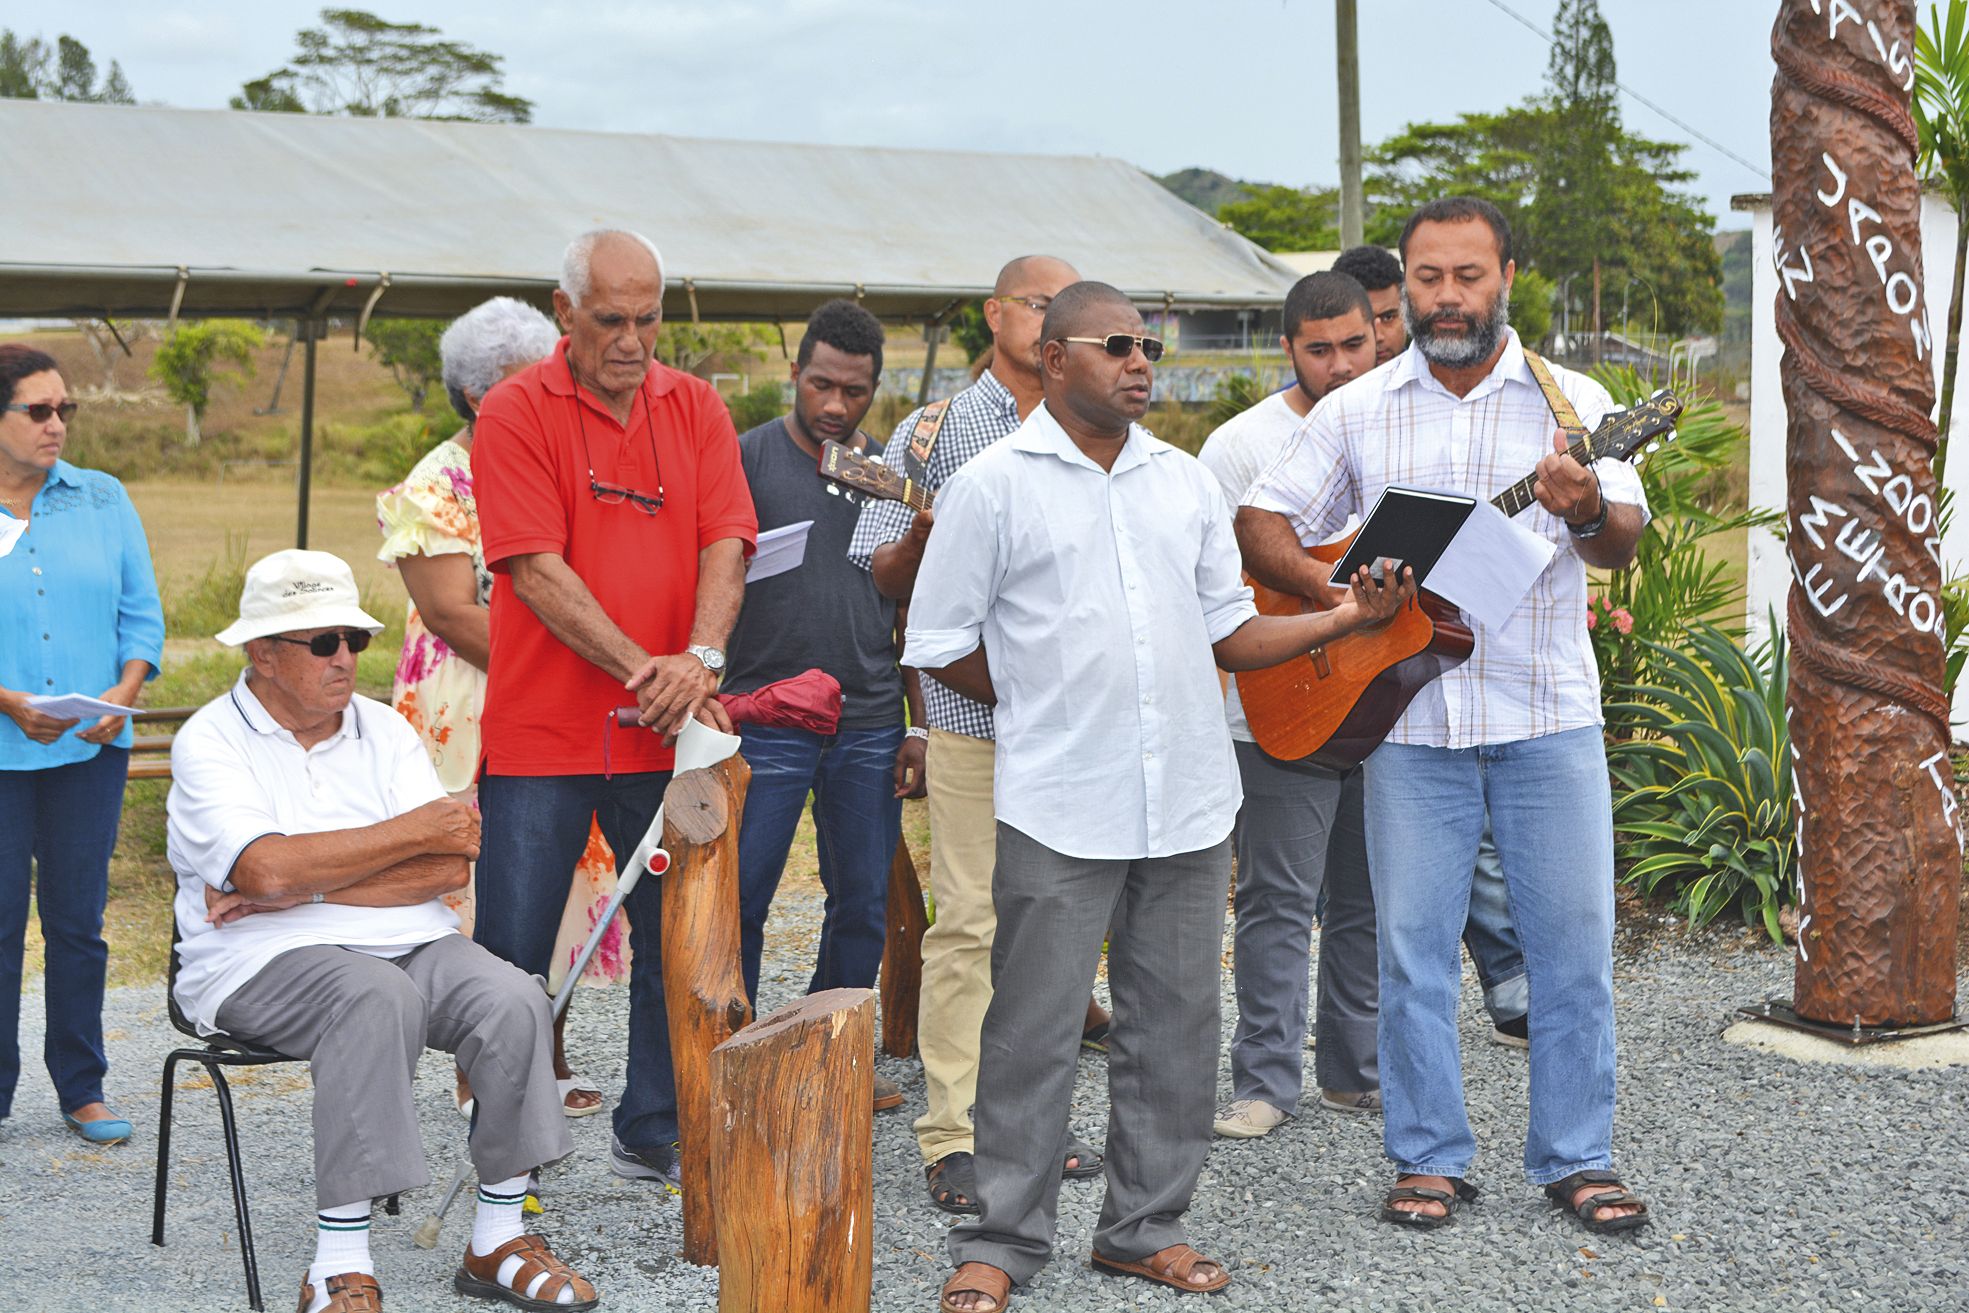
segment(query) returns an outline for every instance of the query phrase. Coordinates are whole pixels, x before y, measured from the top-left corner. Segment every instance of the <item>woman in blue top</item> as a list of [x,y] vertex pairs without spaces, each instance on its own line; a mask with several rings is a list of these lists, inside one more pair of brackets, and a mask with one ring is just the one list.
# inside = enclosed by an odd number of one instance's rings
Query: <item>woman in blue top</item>
[[145,534],[134,507],[117,479],[60,460],[74,408],[53,357],[12,343],[0,346],[0,714],[0,929],[0,1120],[9,1115],[20,1071],[18,1021],[31,868],[38,868],[38,902],[45,949],[46,1061],[66,1124],[92,1143],[115,1143],[131,1135],[130,1124],[104,1103],[105,1055],[101,1020],[107,953],[102,931],[110,858],[118,831],[131,737],[129,718],[52,719],[27,706],[29,696],[82,693],[129,707],[160,665],[164,625]]

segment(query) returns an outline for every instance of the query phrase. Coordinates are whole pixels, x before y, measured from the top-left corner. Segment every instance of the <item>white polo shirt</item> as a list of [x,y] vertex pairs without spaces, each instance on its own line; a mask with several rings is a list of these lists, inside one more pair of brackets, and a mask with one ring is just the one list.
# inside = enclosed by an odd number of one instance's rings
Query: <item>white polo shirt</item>
[[910,607],[905,664],[935,670],[984,645],[996,697],[995,816],[1058,853],[1097,860],[1160,857],[1207,848],[1229,835],[1242,797],[1211,647],[1256,615],[1251,590],[1242,583],[1228,506],[1214,477],[1194,459],[1135,425],[1109,471],[1079,450],[1042,403],[1019,429],[963,465],[944,488]]
[[168,799],[168,858],[180,882],[174,910],[180,939],[176,999],[203,1034],[216,1030],[214,1018],[225,1000],[276,956],[296,948],[329,944],[391,958],[457,930],[458,919],[439,897],[413,906],[378,908],[306,903],[285,910],[252,914],[219,928],[206,922],[205,890],[226,888],[239,854],[257,838],[367,827],[447,796],[415,730],[393,708],[359,695],[352,698],[336,733],[306,750],[276,722],[252,693],[243,674],[232,690],[192,715],[173,741],[173,782]]

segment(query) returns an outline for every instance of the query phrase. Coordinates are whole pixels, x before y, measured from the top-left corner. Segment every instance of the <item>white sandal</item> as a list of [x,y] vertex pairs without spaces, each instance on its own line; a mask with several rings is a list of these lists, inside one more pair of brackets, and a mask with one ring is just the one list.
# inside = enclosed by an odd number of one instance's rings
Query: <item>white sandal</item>
[[[601,1112],[604,1106],[600,1089],[592,1083],[577,1075],[569,1078],[556,1080],[565,1116],[569,1118],[585,1117]],[[596,1096],[596,1103],[585,1107],[570,1106],[568,1100],[574,1093],[587,1093]]]

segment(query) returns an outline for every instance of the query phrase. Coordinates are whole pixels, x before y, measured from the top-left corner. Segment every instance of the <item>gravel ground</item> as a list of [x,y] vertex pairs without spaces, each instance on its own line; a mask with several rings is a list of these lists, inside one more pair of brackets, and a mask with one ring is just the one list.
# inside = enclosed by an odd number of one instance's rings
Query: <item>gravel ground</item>
[[[1969,1310],[1969,1187],[1961,1150],[1969,1138],[1969,1071],[1864,1069],[1799,1063],[1720,1042],[1734,1006],[1789,992],[1789,958],[1724,936],[1685,937],[1631,925],[1622,931],[1617,967],[1621,1068],[1616,1160],[1652,1204],[1655,1224],[1637,1238],[1588,1236],[1524,1183],[1519,1168],[1526,1086],[1523,1056],[1488,1043],[1473,979],[1464,991],[1465,1082],[1481,1155],[1471,1178],[1487,1192],[1446,1231],[1410,1234],[1375,1222],[1371,1212],[1387,1179],[1377,1121],[1312,1108],[1263,1141],[1217,1142],[1188,1221],[1195,1244],[1230,1264],[1236,1281],[1210,1310],[1907,1310]],[[62,1130],[45,1076],[32,1056],[11,1120],[0,1124],[0,1214],[7,1238],[0,1290],[9,1308],[245,1308],[214,1100],[190,1068],[179,1096],[167,1249],[146,1244],[161,1056],[174,1044],[158,987],[113,989],[107,1007],[112,1097],[139,1127],[130,1144],[95,1152]],[[537,1224],[618,1310],[714,1309],[717,1277],[680,1260],[680,1202],[608,1174],[606,1116],[574,1122],[577,1153],[548,1176],[548,1215]],[[267,1306],[286,1309],[312,1251],[312,1177],[305,1070],[281,1066],[242,1072],[235,1080]],[[944,1218],[928,1206],[909,1122],[923,1105],[917,1064],[882,1058],[880,1069],[903,1085],[908,1104],[876,1120],[875,1310],[931,1310],[944,1274]],[[1063,1186],[1058,1259],[1013,1302],[1021,1310],[1183,1309],[1187,1297],[1093,1274],[1084,1262],[1101,1195],[1098,1181]],[[378,1216],[372,1240],[391,1310],[487,1308],[454,1295],[447,1284],[468,1230],[469,1207],[457,1212],[436,1252],[414,1249],[409,1236],[438,1193],[435,1186],[406,1198],[402,1217]],[[569,1028],[575,1066],[610,1091],[620,1087],[626,990],[583,992]],[[768,939],[765,1005],[779,1006],[803,986],[818,914],[818,889],[787,889]],[[419,1087],[432,1174],[444,1178],[464,1126],[449,1106],[446,1058],[428,1054]],[[1082,1060],[1074,1127],[1098,1145],[1105,1125],[1104,1059]],[[43,1010],[34,984],[22,1010],[22,1049],[37,1055]]]

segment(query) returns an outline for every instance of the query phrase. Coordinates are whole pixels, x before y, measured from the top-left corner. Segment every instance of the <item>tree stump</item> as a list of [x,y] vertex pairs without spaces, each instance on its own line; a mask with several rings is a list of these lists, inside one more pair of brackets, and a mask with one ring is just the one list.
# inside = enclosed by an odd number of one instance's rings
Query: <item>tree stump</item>
[[711,1068],[719,1131],[711,1146],[711,1183],[718,1199],[717,1240],[721,1260],[719,1313],[867,1313],[871,1298],[873,1235],[872,1153],[874,1006],[870,990],[835,989],[807,996],[746,1028],[713,1051]]
[[890,872],[887,894],[887,937],[880,973],[881,1032],[884,1051],[892,1057],[907,1058],[915,1052],[921,977],[921,945],[928,923],[918,872],[905,837],[899,837]]
[[739,756],[713,766],[680,774],[671,782],[664,799],[663,844],[673,860],[662,887],[662,967],[678,1103],[683,1198],[684,1258],[700,1266],[717,1264],[716,1196],[707,1161],[718,1134],[712,1108],[711,1055],[713,1050],[752,1019],[743,981],[739,951],[738,834],[750,769]]

